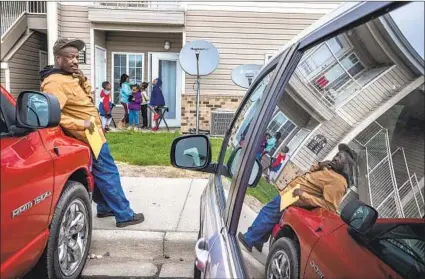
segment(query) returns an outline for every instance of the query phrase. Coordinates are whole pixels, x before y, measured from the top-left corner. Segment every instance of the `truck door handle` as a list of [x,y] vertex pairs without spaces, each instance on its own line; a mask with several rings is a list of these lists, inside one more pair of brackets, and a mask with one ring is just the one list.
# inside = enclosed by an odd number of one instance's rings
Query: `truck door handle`
[[208,244],[205,240],[204,238],[201,238],[197,241],[195,249],[196,259],[196,269],[197,267],[200,271],[205,272],[208,260]]
[[57,146],[54,146],[53,150],[58,157],[59,155],[59,150]]

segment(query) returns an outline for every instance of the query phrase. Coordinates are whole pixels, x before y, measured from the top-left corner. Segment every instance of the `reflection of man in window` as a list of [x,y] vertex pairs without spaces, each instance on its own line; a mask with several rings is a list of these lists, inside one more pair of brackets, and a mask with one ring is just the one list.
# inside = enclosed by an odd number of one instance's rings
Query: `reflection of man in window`
[[347,189],[352,166],[355,164],[353,152],[345,143],[338,146],[339,151],[332,161],[321,162],[311,167],[310,171],[301,176],[294,178],[281,193],[261,209],[258,215],[251,226],[245,234],[239,233],[238,238],[248,251],[252,251],[253,246],[257,248],[261,252],[263,244],[268,238],[274,225],[278,223],[281,217],[281,196],[299,185],[301,187],[293,191],[293,196],[299,196],[299,200],[293,205],[308,209],[320,207],[327,209],[336,213],[339,207],[341,201]]

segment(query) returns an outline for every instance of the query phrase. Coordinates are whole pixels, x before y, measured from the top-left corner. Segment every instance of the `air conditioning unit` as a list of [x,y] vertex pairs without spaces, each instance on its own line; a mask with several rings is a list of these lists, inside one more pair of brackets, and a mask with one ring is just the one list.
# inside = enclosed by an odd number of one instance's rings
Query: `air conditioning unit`
[[219,109],[221,110],[216,110],[211,112],[211,124],[210,135],[213,136],[224,136],[230,125],[236,112],[227,110]]

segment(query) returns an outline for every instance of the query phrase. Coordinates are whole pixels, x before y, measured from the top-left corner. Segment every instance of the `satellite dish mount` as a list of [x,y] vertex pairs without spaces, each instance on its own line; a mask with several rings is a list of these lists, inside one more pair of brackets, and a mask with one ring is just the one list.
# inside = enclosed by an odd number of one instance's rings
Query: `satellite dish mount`
[[256,77],[262,68],[262,65],[248,64],[246,65],[241,65],[235,68],[232,72],[231,77],[233,82],[237,85],[243,88],[248,89],[251,85],[253,81]]
[[179,58],[180,64],[183,70],[190,75],[196,76],[197,91],[196,98],[196,134],[199,134],[200,100],[200,77],[208,75],[214,71],[217,67],[219,62],[219,57],[218,50],[209,42],[201,40],[198,40],[187,43],[182,49],[180,53]]

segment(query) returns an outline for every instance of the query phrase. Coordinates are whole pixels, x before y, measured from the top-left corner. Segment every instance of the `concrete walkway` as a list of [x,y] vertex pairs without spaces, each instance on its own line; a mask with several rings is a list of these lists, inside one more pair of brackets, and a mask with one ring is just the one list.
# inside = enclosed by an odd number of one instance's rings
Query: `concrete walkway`
[[[82,275],[82,278],[193,278],[193,261],[195,256],[194,249],[198,234],[199,227],[200,197],[207,184],[207,179],[179,179],[132,177],[122,177],[123,188],[135,212],[142,212],[145,216],[145,221],[141,224],[119,229],[115,226],[115,221],[113,217],[101,219],[93,217],[93,228],[92,243],[90,253],[99,257],[88,261]],[[260,271],[265,269],[263,267],[268,249],[266,246],[262,255],[254,249],[253,255],[256,259],[249,254],[244,252],[244,256],[249,266],[253,266]],[[248,207],[244,205],[239,227],[241,231],[245,231],[257,214]],[[93,205],[93,216],[97,215],[95,205]],[[254,272],[258,277],[258,272]]]

